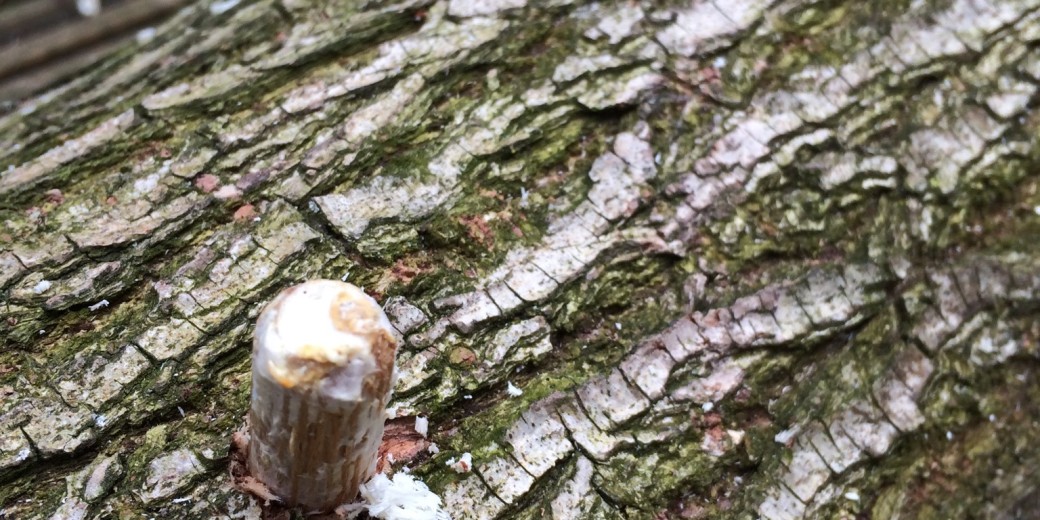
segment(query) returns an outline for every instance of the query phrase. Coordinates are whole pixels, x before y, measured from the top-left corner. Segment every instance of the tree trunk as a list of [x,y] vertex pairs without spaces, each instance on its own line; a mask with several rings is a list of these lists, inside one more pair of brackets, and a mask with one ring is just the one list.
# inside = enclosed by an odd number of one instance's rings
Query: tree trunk
[[[233,489],[227,470],[229,440],[248,412],[251,328],[261,305],[287,285],[311,278],[349,279],[382,302],[403,339],[394,403],[398,405],[383,447],[440,495],[453,518],[896,518],[1019,518],[1032,515],[1040,482],[1038,352],[1040,301],[1040,118],[1034,111],[1040,74],[1040,2],[963,0],[849,2],[740,0],[587,4],[565,0],[335,2],[227,0],[185,8],[149,41],[124,48],[74,80],[21,105],[0,120],[0,518],[259,518],[263,504]],[[446,462],[471,452],[474,468],[460,474]],[[415,415],[430,418],[429,439],[412,431]]]

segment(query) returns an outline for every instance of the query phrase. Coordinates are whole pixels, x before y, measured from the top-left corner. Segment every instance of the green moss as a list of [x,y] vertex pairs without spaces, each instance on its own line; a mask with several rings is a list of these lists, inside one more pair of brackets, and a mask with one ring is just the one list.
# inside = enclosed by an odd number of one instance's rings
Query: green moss
[[[555,330],[568,333],[602,327],[609,329],[617,323],[622,323],[621,331],[615,333],[622,337],[641,337],[651,331],[659,329],[674,319],[676,301],[661,297],[660,289],[678,286],[677,276],[671,270],[673,264],[671,260],[662,257],[646,256],[628,262],[610,265],[593,277],[587,277],[567,287],[553,307],[551,318]],[[637,310],[628,306],[635,301],[644,302]]]
[[635,452],[626,452],[613,456],[607,463],[596,468],[595,485],[616,503],[623,504],[627,512],[633,512],[629,508],[648,514],[665,507],[669,498],[673,498],[680,490],[703,489],[716,479],[716,465],[720,464],[701,449],[699,438],[690,436],[679,439],[673,439],[659,445],[650,444]]

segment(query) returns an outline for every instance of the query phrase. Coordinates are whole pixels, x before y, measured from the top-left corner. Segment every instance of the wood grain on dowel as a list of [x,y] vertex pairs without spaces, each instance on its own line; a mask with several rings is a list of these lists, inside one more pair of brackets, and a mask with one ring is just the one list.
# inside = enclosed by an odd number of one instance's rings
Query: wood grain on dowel
[[283,291],[264,310],[258,319],[253,354],[253,381],[250,420],[251,436],[249,454],[249,471],[287,504],[303,506],[307,511],[327,511],[356,497],[360,485],[374,473],[378,447],[382,436],[386,404],[390,397],[396,345],[390,326],[380,306],[357,287],[337,281],[320,280],[306,282]]

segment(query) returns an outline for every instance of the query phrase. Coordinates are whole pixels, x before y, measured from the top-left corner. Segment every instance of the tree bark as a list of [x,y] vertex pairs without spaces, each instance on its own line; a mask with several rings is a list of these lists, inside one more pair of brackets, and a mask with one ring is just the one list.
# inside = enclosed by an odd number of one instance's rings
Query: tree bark
[[[260,518],[262,503],[233,489],[227,469],[229,440],[248,412],[250,331],[260,307],[283,287],[311,278],[348,279],[380,300],[403,339],[394,401],[399,408],[383,444],[397,470],[407,467],[440,495],[453,518],[946,518],[1035,516],[1040,460],[1038,355],[1040,284],[1037,85],[1040,80],[1040,2],[975,0],[844,2],[764,0],[590,3],[568,1],[229,1],[197,4],[178,13],[151,41],[126,47],[72,81],[26,102],[0,120],[0,518]],[[461,474],[445,463],[471,452],[474,468]],[[417,415],[430,418],[428,439],[411,430]]]

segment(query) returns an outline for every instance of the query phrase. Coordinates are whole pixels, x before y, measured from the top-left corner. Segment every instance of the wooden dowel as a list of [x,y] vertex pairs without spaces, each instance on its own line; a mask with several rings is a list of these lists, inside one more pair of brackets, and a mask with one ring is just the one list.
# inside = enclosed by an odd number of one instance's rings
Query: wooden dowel
[[384,424],[386,406],[392,390],[396,343],[389,322],[379,305],[356,286],[336,281],[317,279],[284,290],[262,312],[257,323],[253,354],[253,381],[250,417],[249,472],[288,505],[300,505],[307,511],[328,511],[355,498],[361,484],[374,473]]

